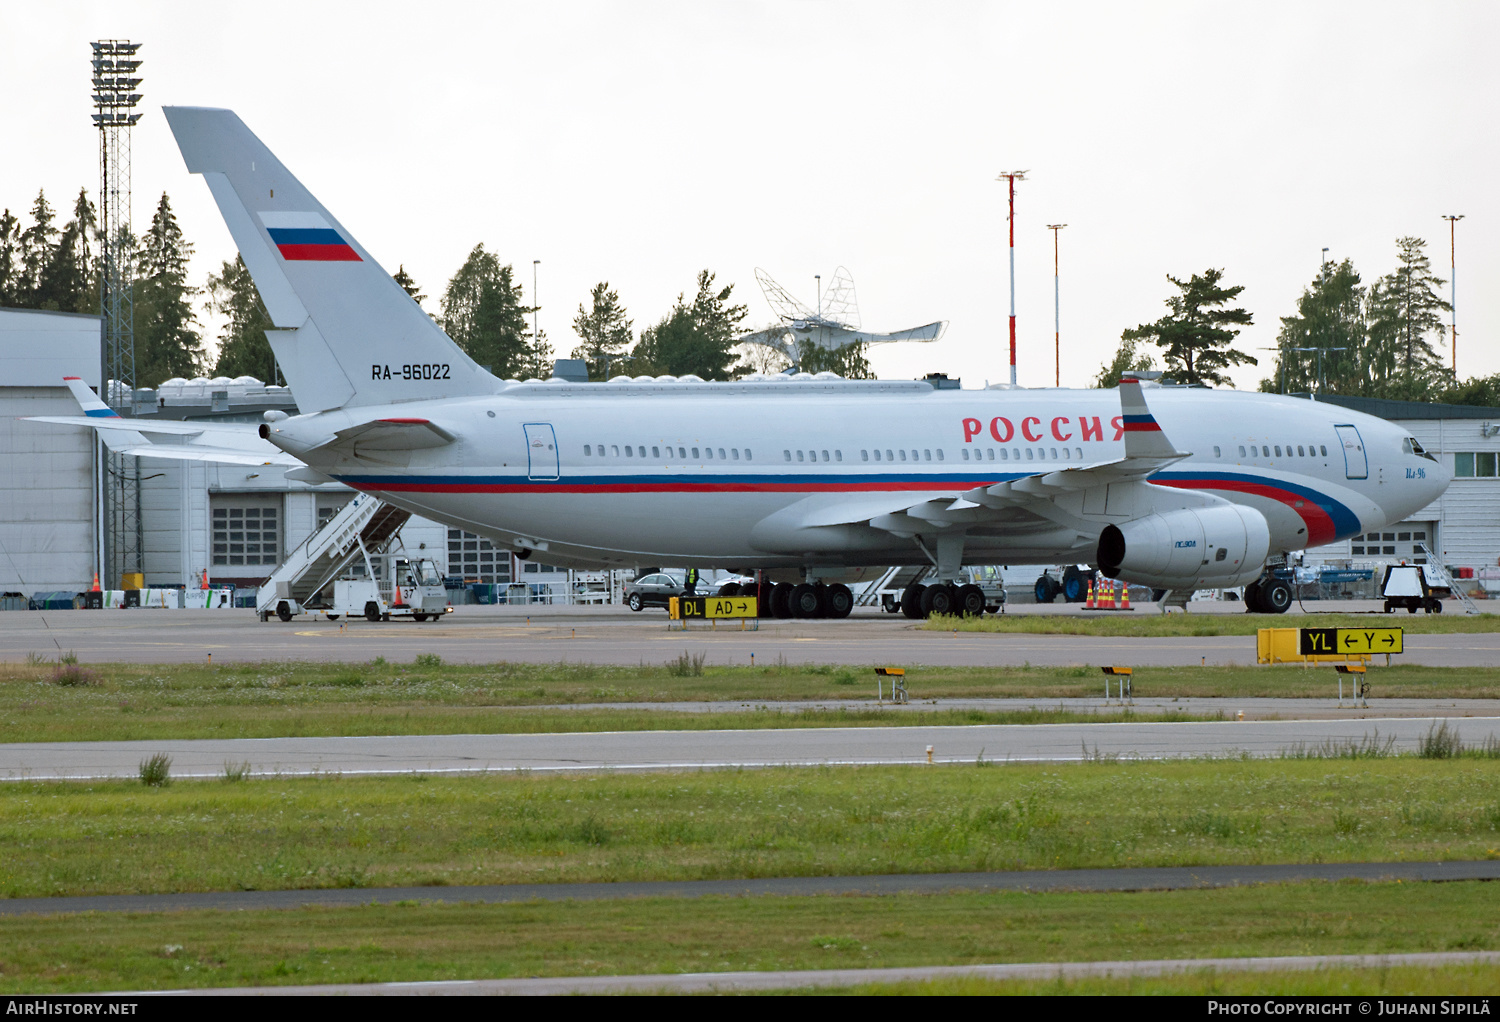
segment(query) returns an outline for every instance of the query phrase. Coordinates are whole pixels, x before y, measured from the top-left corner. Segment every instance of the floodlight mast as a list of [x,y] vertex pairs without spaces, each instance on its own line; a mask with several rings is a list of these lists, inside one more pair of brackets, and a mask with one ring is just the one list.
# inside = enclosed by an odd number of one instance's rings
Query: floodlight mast
[[1060,388],[1060,286],[1058,236],[1060,229],[1065,228],[1068,224],[1050,224],[1047,228],[1054,233],[1054,284],[1055,328],[1055,386]]
[[[131,216],[131,129],[143,115],[135,109],[144,97],[136,90],[143,80],[136,75],[143,62],[135,56],[142,44],[118,39],[92,41],[91,76],[94,126],[99,130],[101,176],[99,202],[101,349],[101,400],[129,416],[135,413],[136,368],[133,339],[133,289],[127,254],[132,243]],[[99,568],[109,587],[127,587],[123,575],[142,573],[144,544],[139,459],[101,450],[99,463]]]
[[1003,172],[995,179],[1008,181],[1009,201],[1009,278],[1010,288],[1009,333],[1010,381],[1011,386],[1017,385],[1017,357],[1015,295],[1015,236],[1014,223],[1015,201],[1015,181],[1025,179],[1026,171]]
[[1456,222],[1464,218],[1464,215],[1444,215],[1442,218],[1450,222],[1450,305],[1452,340],[1452,369],[1456,381],[1457,376],[1456,363],[1457,332],[1456,327]]

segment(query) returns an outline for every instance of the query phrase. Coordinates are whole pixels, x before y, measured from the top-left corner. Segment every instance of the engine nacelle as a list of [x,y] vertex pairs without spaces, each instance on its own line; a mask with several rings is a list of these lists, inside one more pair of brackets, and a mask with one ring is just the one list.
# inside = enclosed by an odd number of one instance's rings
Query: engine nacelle
[[1220,588],[1251,582],[1260,575],[1270,548],[1269,526],[1264,516],[1254,509],[1236,505],[1174,510],[1106,527],[1099,537],[1098,562],[1105,575],[1159,588],[1172,589]]

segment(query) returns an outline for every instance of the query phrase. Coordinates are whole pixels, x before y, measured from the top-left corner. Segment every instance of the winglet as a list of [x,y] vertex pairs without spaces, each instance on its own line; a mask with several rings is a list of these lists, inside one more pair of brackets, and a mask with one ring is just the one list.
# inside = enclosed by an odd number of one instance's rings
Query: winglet
[[1119,387],[1122,411],[1125,451],[1126,459],[1178,459],[1189,456],[1183,452],[1179,452],[1167,438],[1145,401],[1139,379],[1127,377],[1120,380]]
[[120,418],[118,414],[93,393],[80,377],[64,377],[64,382],[68,387],[86,415],[91,418]]

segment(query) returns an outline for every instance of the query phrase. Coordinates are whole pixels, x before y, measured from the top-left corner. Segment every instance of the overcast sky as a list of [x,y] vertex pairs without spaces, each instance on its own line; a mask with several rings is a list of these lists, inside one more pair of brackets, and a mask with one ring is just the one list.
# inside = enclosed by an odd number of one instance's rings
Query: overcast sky
[[876,348],[871,361],[884,378],[944,371],[973,386],[1008,378],[1005,191],[996,174],[1021,168],[1016,225],[1021,384],[1053,383],[1053,248],[1048,223],[1061,223],[1062,384],[1088,386],[1126,327],[1158,318],[1171,287],[1165,278],[1221,267],[1255,318],[1238,345],[1266,362],[1234,374],[1243,389],[1269,373],[1278,322],[1317,273],[1323,246],[1371,281],[1393,269],[1397,236],[1426,237],[1439,276],[1449,277],[1448,213],[1459,214],[1459,376],[1500,373],[1496,174],[1500,153],[1492,116],[1500,89],[1500,6],[1493,3],[770,3],[256,2],[223,4],[113,2],[9,3],[0,14],[0,70],[6,109],[0,204],[23,216],[40,186],[63,208],[82,186],[98,190],[98,140],[89,118],[89,40],[114,36],[143,42],[146,114],[134,132],[134,217],[140,230],[165,190],[197,250],[197,282],[235,252],[203,182],[187,174],[159,107],[163,104],[231,107],[388,269],[405,264],[436,308],[443,285],[478,241],[514,265],[530,296],[533,260],[539,260],[540,323],[562,356],[577,342],[569,323],[594,282],[608,279],[640,328],[662,317],[705,266],[730,283],[758,326],[772,321],[752,272],[758,265],[811,305],[815,274],[852,271],[865,328],[887,331],[947,318],[942,342]]

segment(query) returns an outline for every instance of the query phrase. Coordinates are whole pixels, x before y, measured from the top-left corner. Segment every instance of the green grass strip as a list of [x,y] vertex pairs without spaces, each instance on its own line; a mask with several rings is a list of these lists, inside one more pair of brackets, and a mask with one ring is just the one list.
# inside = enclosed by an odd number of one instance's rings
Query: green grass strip
[[1246,760],[785,769],[647,775],[370,777],[178,782],[158,789],[127,781],[20,783],[0,787],[0,895],[7,897],[124,893],[585,881],[669,880],[1096,867],[1500,858],[1500,759],[1425,760],[1411,758]]
[[[634,901],[469,905],[420,904],[270,911],[15,917],[0,928],[0,993],[24,993],[584,975],[903,966],[980,963],[1479,950],[1500,947],[1500,885],[1305,884],[1222,890],[1104,894],[977,894],[871,897],[644,899]],[[1202,980],[1263,993],[1279,988],[1275,976]],[[1454,970],[1438,975],[1492,988],[1495,970]],[[1168,989],[1161,980],[1139,980],[1120,993]],[[1309,976],[1295,973],[1284,982],[1307,985]]]
[[[81,667],[42,663],[0,665],[0,727],[9,742],[581,731],[925,723],[1029,723],[1068,720],[1045,706],[1048,699],[1102,696],[1102,677],[1097,667],[908,667],[907,681],[913,700],[1005,697],[1038,700],[1036,710],[1012,714],[935,711],[928,715],[895,718],[874,708],[875,676],[870,666],[700,666],[701,675],[665,665],[514,664],[446,665],[432,659],[412,664],[340,664],[277,662],[218,666],[104,664]],[[1328,668],[1236,667],[1139,668],[1133,682],[1137,697],[1329,697],[1337,690]],[[1384,697],[1485,698],[1500,696],[1500,667],[1437,668],[1398,664],[1369,674],[1375,706]],[[542,707],[573,704],[729,701],[745,703],[868,699],[871,710],[822,711],[796,716],[772,711],[703,717],[665,711],[602,709],[583,713]]]

